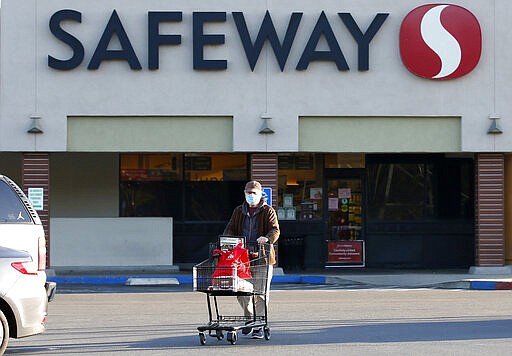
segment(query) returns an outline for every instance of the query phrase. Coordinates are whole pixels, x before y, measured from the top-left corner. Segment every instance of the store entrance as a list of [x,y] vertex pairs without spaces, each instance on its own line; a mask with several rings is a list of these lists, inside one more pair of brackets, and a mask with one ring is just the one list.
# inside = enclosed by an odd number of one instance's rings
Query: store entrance
[[365,266],[364,243],[364,178],[362,170],[337,170],[327,170],[325,182],[326,195],[327,197],[324,210],[326,213],[328,233],[327,240],[327,254],[326,267],[346,267]]

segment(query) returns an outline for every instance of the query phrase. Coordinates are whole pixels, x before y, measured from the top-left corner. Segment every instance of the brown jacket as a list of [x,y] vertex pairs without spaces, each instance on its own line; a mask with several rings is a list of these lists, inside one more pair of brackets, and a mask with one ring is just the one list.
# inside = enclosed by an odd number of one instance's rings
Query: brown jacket
[[[261,202],[260,205],[261,209],[257,215],[258,219],[257,223],[259,236],[264,236],[268,238],[270,245],[270,264],[273,265],[276,263],[275,256],[275,251],[272,245],[277,242],[280,232],[276,211],[272,207]],[[242,204],[234,209],[232,216],[224,231],[224,234],[229,235],[239,236],[243,235],[244,222],[246,215],[244,214]]]

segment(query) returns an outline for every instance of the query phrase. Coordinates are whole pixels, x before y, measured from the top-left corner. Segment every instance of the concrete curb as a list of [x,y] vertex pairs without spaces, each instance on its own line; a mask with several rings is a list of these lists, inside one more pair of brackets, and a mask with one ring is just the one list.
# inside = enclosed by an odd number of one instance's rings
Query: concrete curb
[[435,288],[446,289],[456,289],[479,290],[512,290],[512,281],[489,280],[485,279],[481,279],[477,280],[473,279],[463,280],[457,281],[441,283],[431,286]]
[[128,281],[131,280],[152,281],[155,285],[173,279],[178,283],[175,284],[192,284],[192,276],[149,276],[143,275],[145,276],[58,276],[48,277],[47,280],[51,282],[56,282],[57,284],[70,285],[84,284],[85,285],[127,285]]
[[175,278],[169,278],[165,277],[159,278],[135,278],[131,277],[126,281],[125,285],[130,286],[143,286],[166,285],[180,285],[179,281]]
[[[388,285],[384,283],[374,284],[370,284],[344,278],[340,276],[302,275],[277,275],[272,277],[272,284],[302,284],[325,285],[343,285],[356,287],[362,285],[372,285],[376,288],[384,288],[388,287],[399,288],[428,288],[451,289],[480,290],[512,290],[512,280],[488,279],[465,279],[431,284],[408,286]],[[193,284],[193,279],[191,275],[181,275],[177,276],[171,275],[115,276],[107,276],[103,275],[93,276],[48,276],[47,281],[63,285],[126,285],[141,286],[172,285]]]
[[471,281],[470,282],[470,289],[473,290],[512,290],[512,282],[507,281],[503,281],[481,280],[473,280]]
[[459,281],[454,281],[438,283],[433,285],[429,285],[425,286],[426,288],[447,289],[464,289],[466,290],[471,289],[471,282],[466,280],[461,280]]
[[[158,276],[152,275],[154,276],[50,276],[46,279],[50,282],[56,282],[57,284],[70,285],[82,284],[91,285],[143,285],[182,284],[192,284],[193,282],[192,276]],[[290,275],[278,275],[272,277],[272,283],[305,284],[327,284],[325,276],[312,276]]]

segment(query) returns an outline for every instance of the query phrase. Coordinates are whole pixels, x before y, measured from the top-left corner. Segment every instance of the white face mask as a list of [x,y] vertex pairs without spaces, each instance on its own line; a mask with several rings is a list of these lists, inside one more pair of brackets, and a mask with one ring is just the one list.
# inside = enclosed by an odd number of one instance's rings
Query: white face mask
[[250,205],[255,205],[259,203],[261,199],[262,196],[261,193],[259,194],[245,194],[245,198],[247,203]]

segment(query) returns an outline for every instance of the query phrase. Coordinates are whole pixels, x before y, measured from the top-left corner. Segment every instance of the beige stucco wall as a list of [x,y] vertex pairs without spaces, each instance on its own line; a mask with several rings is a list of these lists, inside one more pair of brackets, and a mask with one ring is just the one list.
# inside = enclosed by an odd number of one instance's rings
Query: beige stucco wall
[[[2,5],[1,39],[0,124],[0,151],[34,151],[51,152],[68,150],[68,136],[71,140],[70,150],[80,140],[79,149],[87,147],[91,132],[85,129],[83,137],[77,137],[70,117],[96,117],[111,118],[113,123],[100,123],[99,129],[115,126],[118,117],[232,117],[232,151],[294,152],[299,150],[299,117],[433,117],[460,117],[460,151],[465,152],[512,152],[512,122],[505,118],[512,117],[511,56],[512,33],[509,29],[512,2],[508,0],[482,1],[458,0],[457,5],[467,8],[477,18],[482,30],[482,53],[477,67],[466,76],[452,80],[434,81],[418,77],[407,70],[400,57],[399,34],[403,19],[412,10],[426,2],[386,0],[373,1],[349,0],[342,2],[332,0],[226,1],[207,3],[197,0],[176,3],[160,0],[141,1],[131,0],[77,0],[72,2],[61,0],[33,1],[3,0]],[[250,35],[255,38],[268,9],[279,36],[283,38],[292,12],[302,12],[303,16],[283,71],[279,67],[270,45],[265,44],[253,72],[249,66],[232,14],[236,10],[244,13]],[[104,61],[97,70],[88,70],[87,66],[114,9],[116,10],[142,66],[142,70],[132,70],[124,60]],[[332,61],[313,61],[306,70],[295,70],[322,11],[324,11],[351,70],[340,72]],[[204,33],[225,35],[224,45],[204,45],[204,59],[227,60],[227,70],[193,70],[193,36],[192,12],[221,12],[226,14],[226,21],[206,23]],[[48,67],[48,56],[63,59],[70,58],[70,47],[55,37],[49,30],[50,17],[64,8],[80,12],[83,22],[69,21],[61,26],[78,38],[85,48],[84,59],[78,67],[66,72]],[[181,35],[181,45],[160,47],[160,69],[148,70],[148,11],[180,11],[184,21],[161,25],[163,34]],[[370,44],[369,71],[357,71],[358,45],[338,16],[339,12],[350,12],[363,31],[378,13],[389,13],[388,17]],[[488,135],[489,115],[501,116],[502,135]],[[26,133],[33,115],[39,116],[44,133],[36,136]],[[270,116],[274,135],[259,135],[262,115]],[[113,148],[125,144],[113,136]],[[318,50],[326,50],[326,41],[319,41]],[[388,142],[401,142],[397,132]],[[139,150],[138,142],[133,140],[132,150]],[[403,147],[391,147],[390,152],[399,152]],[[120,44],[114,39],[110,45],[114,48]],[[437,148],[427,148],[425,152],[436,152]],[[346,147],[340,146],[336,150],[343,153]],[[386,144],[378,150],[384,151],[390,147]],[[219,149],[213,141],[211,150]],[[371,135],[365,139],[373,143]]]
[[109,267],[169,266],[173,265],[173,241],[172,218],[55,218],[51,218],[52,234],[52,242],[50,246],[52,261],[52,267],[56,268],[63,267]]

